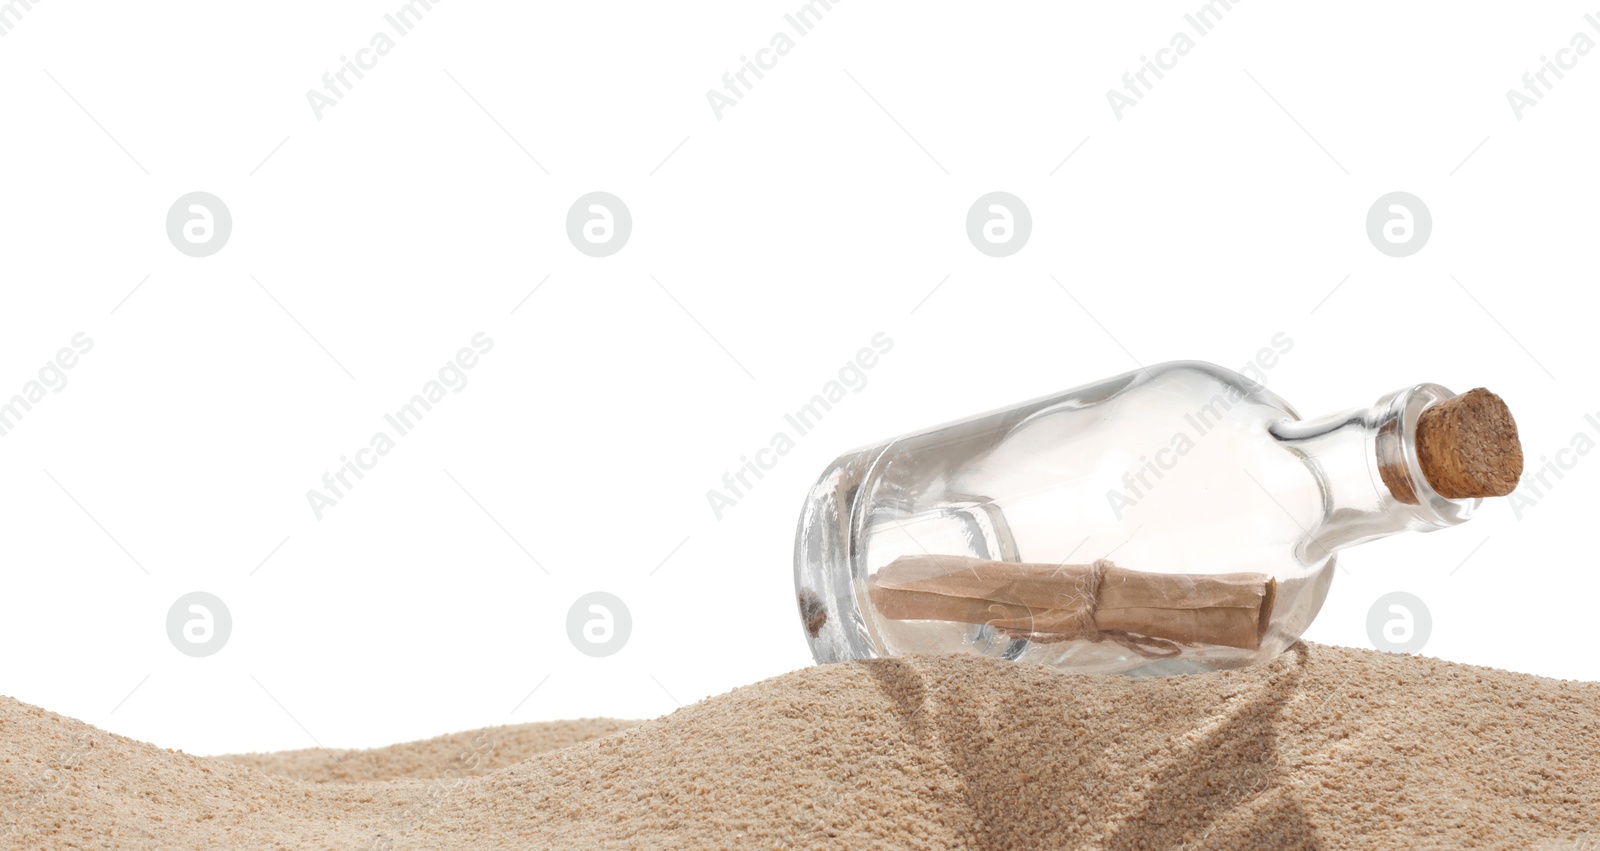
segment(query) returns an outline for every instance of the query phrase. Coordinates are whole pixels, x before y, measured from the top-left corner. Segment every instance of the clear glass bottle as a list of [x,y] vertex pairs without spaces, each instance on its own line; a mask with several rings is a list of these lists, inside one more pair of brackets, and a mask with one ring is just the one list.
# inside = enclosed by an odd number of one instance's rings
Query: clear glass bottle
[[[1456,396],[1438,385],[1422,384],[1387,394],[1371,406],[1307,421],[1263,385],[1230,370],[1200,362],[1173,362],[897,438],[838,457],[817,481],[804,506],[797,533],[794,577],[806,636],[817,662],[924,653],[973,653],[1100,673],[1174,674],[1243,666],[1271,658],[1298,640],[1324,602],[1340,549],[1406,530],[1431,531],[1466,522],[1482,498],[1446,498],[1434,489],[1418,452],[1417,425],[1424,411]],[[1253,628],[1227,637],[1185,624],[1213,616],[1260,618]],[[1230,594],[1237,609],[1184,610],[1193,600]]]

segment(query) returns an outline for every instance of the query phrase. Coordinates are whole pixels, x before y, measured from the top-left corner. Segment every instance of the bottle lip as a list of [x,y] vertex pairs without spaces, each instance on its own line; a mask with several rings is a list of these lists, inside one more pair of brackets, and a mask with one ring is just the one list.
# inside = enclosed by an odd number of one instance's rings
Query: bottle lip
[[1412,516],[1423,528],[1440,528],[1457,525],[1469,519],[1482,502],[1482,498],[1449,499],[1438,494],[1429,484],[1418,454],[1416,435],[1417,424],[1423,411],[1436,404],[1454,398],[1457,394],[1438,384],[1422,383],[1386,394],[1374,407],[1378,420],[1374,452],[1370,456],[1380,479],[1393,499],[1409,508]]

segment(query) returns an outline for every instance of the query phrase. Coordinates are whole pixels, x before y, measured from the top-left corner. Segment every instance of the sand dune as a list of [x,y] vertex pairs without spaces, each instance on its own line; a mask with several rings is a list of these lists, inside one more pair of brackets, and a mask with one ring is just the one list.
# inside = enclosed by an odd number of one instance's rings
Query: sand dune
[[533,756],[621,732],[642,722],[611,719],[583,719],[493,727],[369,750],[309,749],[273,753],[226,755],[219,759],[298,779],[322,783],[366,782],[410,778],[416,779],[474,777],[518,763]]
[[0,846],[175,848],[1105,848],[1600,848],[1600,684],[1564,682],[1427,659],[1310,645],[1256,669],[1184,678],[1094,678],[975,658],[913,658],[810,668],[735,690],[649,722],[588,722],[497,728],[364,752],[195,757],[121,737],[10,699],[0,699]]

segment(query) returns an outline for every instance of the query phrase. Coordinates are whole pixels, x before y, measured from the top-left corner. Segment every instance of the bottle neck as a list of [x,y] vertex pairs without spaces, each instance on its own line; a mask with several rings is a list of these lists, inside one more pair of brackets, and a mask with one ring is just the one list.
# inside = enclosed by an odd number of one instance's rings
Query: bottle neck
[[1323,522],[1309,532],[1304,545],[1310,557],[1325,557],[1333,551],[1405,531],[1432,531],[1466,522],[1482,499],[1445,499],[1431,488],[1417,458],[1416,425],[1422,410],[1455,395],[1439,385],[1421,384],[1388,394],[1372,406],[1310,420],[1280,421],[1268,429],[1273,436],[1301,457],[1320,483],[1324,501]]

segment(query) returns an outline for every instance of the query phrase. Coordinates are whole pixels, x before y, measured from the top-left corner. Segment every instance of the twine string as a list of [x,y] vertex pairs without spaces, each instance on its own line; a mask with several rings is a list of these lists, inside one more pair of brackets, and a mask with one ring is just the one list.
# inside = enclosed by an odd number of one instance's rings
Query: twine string
[[[1003,633],[1014,639],[1023,639],[1042,644],[1049,644],[1075,640],[1082,640],[1097,643],[1109,640],[1140,656],[1151,659],[1165,659],[1177,657],[1183,652],[1183,646],[1171,640],[1132,633],[1122,630],[1100,630],[1094,617],[1099,604],[1100,588],[1107,570],[1114,565],[1108,560],[1100,559],[1091,564],[1082,604],[1072,609],[1071,621],[1060,629],[1044,632],[1030,630],[1000,629]],[[1003,606],[997,604],[990,607],[991,611],[1002,617],[1008,617]]]

